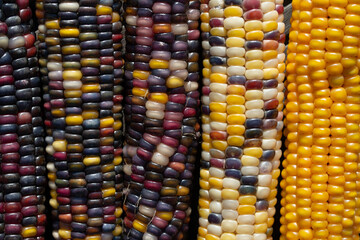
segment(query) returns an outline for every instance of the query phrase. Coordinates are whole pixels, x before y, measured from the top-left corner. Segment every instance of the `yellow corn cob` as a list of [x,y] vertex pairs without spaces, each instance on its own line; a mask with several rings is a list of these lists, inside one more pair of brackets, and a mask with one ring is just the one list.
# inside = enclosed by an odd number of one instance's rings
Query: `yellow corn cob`
[[309,1],[293,1],[292,27],[289,37],[287,74],[287,96],[285,116],[286,129],[284,133],[287,137],[283,176],[284,180],[281,185],[283,189],[281,228],[281,239],[358,239],[355,212],[357,190],[356,186],[359,152],[359,112],[360,108],[359,93],[359,80],[357,59],[360,29],[359,24],[359,6],[354,2],[333,0],[327,1],[319,0]]

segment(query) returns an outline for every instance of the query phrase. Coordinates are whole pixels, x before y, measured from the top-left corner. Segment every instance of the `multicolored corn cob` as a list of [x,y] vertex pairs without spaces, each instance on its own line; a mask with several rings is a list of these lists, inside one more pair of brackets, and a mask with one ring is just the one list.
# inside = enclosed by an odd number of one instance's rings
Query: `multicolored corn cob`
[[[126,123],[126,144],[124,148],[126,191],[124,208],[126,215],[124,219],[125,229],[125,239],[181,239],[186,231],[189,214],[191,179],[194,166],[196,147],[196,132],[199,127],[197,122],[198,90],[198,70],[196,53],[198,32],[190,28],[197,28],[196,24],[187,20],[196,20],[198,15],[188,17],[187,13],[190,3],[186,1],[177,1],[169,2],[145,0],[127,1],[126,16],[127,42],[125,64],[126,88],[127,92],[125,109]],[[197,8],[196,3],[189,8]]]
[[[45,1],[43,5],[46,30],[40,24],[39,31],[45,38],[45,47],[48,52],[43,54],[44,66],[46,62],[47,72],[44,68],[43,82],[49,77],[49,103],[45,102],[45,108],[51,112],[48,117],[49,134],[47,151],[50,156],[48,166],[52,200],[50,202],[51,206],[56,209],[53,213],[55,220],[53,226],[53,236],[57,239],[118,239],[122,231],[121,227],[122,169],[121,165],[122,105],[122,88],[121,84],[123,72],[122,47],[122,25],[120,15],[122,5],[117,1],[88,0],[72,1]],[[40,3],[37,9],[41,10]]]
[[37,50],[35,46],[35,35],[32,31],[33,27],[32,12],[28,1],[1,1],[0,6],[0,135],[1,188],[0,239],[44,239],[45,225],[46,218],[45,213],[45,190],[44,186],[46,182],[45,173],[45,163],[43,143],[44,139],[43,123],[40,106],[41,102],[40,80],[38,76],[38,67]]
[[[220,1],[210,0],[208,4],[209,8],[209,63],[205,60],[204,66],[208,65],[211,70],[206,70],[204,76],[209,78],[209,100],[205,99],[205,106],[209,103],[209,111],[204,113],[209,115],[209,130],[206,124],[203,132],[209,132],[209,144],[203,143],[203,160],[208,162],[209,170],[201,169],[200,212],[200,225],[198,239],[267,239],[272,225],[272,218],[275,213],[277,176],[280,174],[278,168],[281,155],[279,133],[282,128],[282,99],[284,62],[284,35],[281,39],[282,24],[278,24],[279,16],[275,1]],[[202,13],[206,22],[207,13]],[[203,115],[203,122],[208,117]],[[201,164],[204,168],[208,164]]]

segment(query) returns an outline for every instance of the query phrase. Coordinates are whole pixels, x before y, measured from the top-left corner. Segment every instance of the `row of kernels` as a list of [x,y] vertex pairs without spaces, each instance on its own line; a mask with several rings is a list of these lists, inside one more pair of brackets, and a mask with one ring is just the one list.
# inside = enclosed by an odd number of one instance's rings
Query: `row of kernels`
[[[310,9],[311,3],[310,1],[303,1],[301,4],[299,31],[299,36],[303,39],[297,47],[297,52],[300,53],[296,56],[295,61],[298,65],[296,83],[297,81],[297,86],[296,90],[298,95],[298,99],[299,117],[300,121],[298,127],[298,147],[297,152],[298,156],[297,165],[296,183],[297,187],[296,192],[296,211],[298,218],[297,222],[299,239],[303,239],[307,237],[312,237],[313,233],[311,227],[312,213],[311,191],[312,193],[312,182],[310,177],[313,170],[311,163],[311,157],[312,131],[312,113],[314,106],[312,92],[313,91],[308,73],[311,69],[309,57],[308,47],[310,39],[309,26],[312,14]],[[299,72],[299,68],[305,68],[304,72]],[[309,71],[306,67],[309,63]],[[299,52],[305,48],[304,52]]]
[[326,42],[327,46],[325,58],[327,62],[326,67],[328,71],[329,86],[331,87],[330,97],[332,101],[332,105],[330,107],[331,114],[330,121],[331,143],[329,147],[329,161],[328,172],[329,176],[328,183],[329,205],[329,216],[333,217],[329,220],[328,227],[329,237],[336,238],[342,238],[342,233],[344,230],[342,221],[345,217],[343,209],[344,199],[345,201],[344,190],[345,185],[344,172],[344,164],[342,152],[339,148],[342,144],[341,142],[346,145],[346,140],[345,142],[335,136],[342,132],[341,128],[345,129],[345,112],[343,112],[342,105],[346,97],[347,96],[341,93],[343,73],[343,66],[340,62],[342,57],[342,46],[343,48],[342,37],[345,35],[343,30],[346,24],[344,18],[346,13],[345,6],[334,1],[330,1],[328,8],[328,25],[326,29]]
[[[360,225],[360,217],[359,219],[360,207],[360,167],[359,158],[357,159],[358,165],[356,183],[356,187],[357,195],[355,199],[355,208],[354,225],[354,229],[353,238],[355,239],[359,239]],[[352,13],[355,14],[359,14],[358,10],[358,6],[355,1],[350,1],[348,6],[347,7],[347,11]],[[352,80],[356,79],[356,81],[349,81],[348,85],[356,86],[356,82],[359,83],[359,78],[355,76]],[[354,132],[350,135],[355,138],[352,139],[358,139],[359,137],[359,132]],[[354,95],[356,96],[351,99],[354,100],[358,105],[359,101],[360,103],[359,96]],[[357,63],[357,67],[359,67],[359,56],[360,52],[358,48]],[[357,114],[353,114],[353,118],[352,116],[351,119],[356,119],[355,115],[360,116]],[[359,119],[357,116],[358,122],[359,124]],[[358,43],[358,47],[359,47],[359,41]],[[359,154],[358,157],[360,157]]]
[[287,70],[287,79],[286,83],[287,91],[287,97],[285,101],[284,117],[285,115],[284,123],[286,127],[283,134],[288,137],[285,141],[286,150],[284,152],[284,157],[283,166],[281,186],[282,190],[281,197],[282,195],[281,203],[282,207],[280,212],[282,216],[281,216],[280,221],[281,225],[280,230],[282,240],[289,239],[298,239],[298,227],[296,223],[297,218],[296,211],[296,175],[297,153],[297,136],[298,114],[296,87],[296,72],[297,66],[295,62],[297,42],[300,7],[300,1],[292,1],[293,14],[291,20],[291,27],[289,36],[289,40],[286,72]]
[[[243,11],[237,0],[231,3],[226,2],[224,13],[225,17],[224,22],[224,26],[226,30],[226,39],[227,75],[226,84],[227,82],[226,96],[225,100],[227,104],[226,112],[228,113],[227,120],[228,125],[226,129],[228,146],[225,150],[225,176],[223,184],[224,188],[223,192],[227,193],[223,199],[223,210],[222,214],[224,221],[224,226],[227,234],[244,234],[252,227],[241,226],[240,220],[242,211],[238,201],[242,191],[246,191],[246,186],[242,187],[242,168],[243,164],[241,160],[243,153],[242,147],[246,141],[244,137],[245,129],[245,96],[245,60],[244,56],[245,52],[244,44],[245,44]],[[245,227],[242,233],[243,227]]]
[[329,95],[324,92],[328,86],[326,77],[317,77],[314,73],[318,72],[320,73],[324,71],[326,67],[323,63],[324,59],[324,51],[323,47],[320,43],[325,42],[325,37],[323,33],[325,32],[326,24],[321,24],[324,19],[322,15],[318,13],[324,10],[320,2],[313,2],[314,6],[321,11],[317,12],[313,11],[312,21],[313,27],[313,33],[312,38],[309,44],[310,48],[309,55],[309,74],[311,81],[308,83],[313,93],[312,98],[314,108],[313,110],[314,114],[310,115],[306,115],[302,118],[309,118],[312,123],[310,131],[312,131],[313,135],[314,136],[307,141],[311,141],[312,147],[312,155],[310,160],[311,166],[311,182],[312,180],[311,188],[312,192],[311,203],[311,223],[304,222],[304,224],[311,224],[312,232],[314,238],[322,239],[327,237],[329,233],[328,229],[323,229],[329,226],[325,220],[327,218],[329,205],[328,204],[329,195],[327,189],[327,182],[328,178],[325,169],[329,161],[328,156],[330,140],[330,131],[328,131],[329,126],[327,118],[325,116],[317,113],[324,112],[331,102]]
[[223,179],[225,176],[224,170],[216,162],[223,162],[224,158],[223,154],[226,147],[226,139],[224,139],[224,134],[226,137],[226,104],[223,98],[219,99],[215,96],[224,96],[226,93],[226,82],[224,82],[224,76],[226,78],[226,67],[224,30],[224,1],[220,0],[221,1],[209,0],[210,34],[209,38],[210,50],[209,61],[211,65],[209,104],[210,112],[210,136],[211,142],[209,176],[209,209],[206,217],[208,221],[206,239],[210,238],[219,239],[223,233],[221,212],[222,210],[222,199]]
[[[94,182],[94,178],[92,179],[87,176],[91,173],[91,169],[99,170],[100,157],[98,156],[100,147],[100,141],[96,138],[100,133],[99,124],[100,120],[98,107],[93,108],[90,106],[99,106],[100,86],[98,75],[99,74],[100,64],[97,60],[100,56],[100,46],[96,44],[98,40],[97,28],[86,28],[86,25],[93,26],[97,19],[96,14],[96,3],[93,2],[89,4],[80,1],[78,13],[80,13],[78,19],[80,32],[79,37],[81,52],[81,57],[80,62],[82,75],[81,79],[82,83],[82,97],[84,100],[82,104],[83,128],[82,139],[83,137],[83,164],[76,163],[79,166],[77,174],[84,172],[86,182],[82,181],[73,174],[70,187],[86,188],[88,190],[86,202],[72,209],[73,219],[73,224],[78,228],[74,228],[70,236],[80,238],[85,237],[89,234],[80,227],[90,227],[89,235],[95,234],[97,229],[90,225],[84,224],[83,220],[80,216],[88,215],[88,220],[91,224],[95,219],[91,212],[98,210],[94,204],[98,200],[92,197],[101,189],[99,183]],[[82,9],[88,9],[88,12],[83,12]]]
[[[241,158],[242,165],[241,170],[242,175],[241,180],[239,206],[247,214],[253,215],[255,221],[245,223],[245,229],[251,229],[251,232],[239,232],[255,239],[266,239],[267,224],[268,216],[267,210],[268,206],[267,198],[270,191],[269,187],[271,182],[272,177],[268,174],[271,170],[270,157],[266,153],[271,152],[263,148],[263,140],[264,136],[263,125],[263,120],[265,117],[264,94],[264,52],[264,36],[269,29],[265,22],[266,20],[262,18],[264,14],[268,12],[267,2],[253,1],[254,6],[250,9],[247,5],[252,1],[244,1],[243,4],[244,11],[243,15],[245,21],[244,25],[245,35],[245,74],[246,80],[245,84],[246,90],[245,95],[245,131],[244,135],[245,139],[243,156]],[[240,213],[238,218],[241,218],[244,213]]]
[[[47,168],[49,172],[48,176],[49,178],[50,194],[52,198],[50,201],[50,205],[53,209],[52,214],[53,219],[57,219],[53,223],[53,229],[52,234],[55,239],[59,239],[59,228],[58,213],[59,204],[56,180],[58,179],[55,162],[60,160],[57,154],[59,152],[66,152],[66,143],[63,139],[56,137],[56,132],[64,130],[64,128],[57,126],[53,126],[53,121],[64,116],[59,108],[51,104],[51,100],[55,99],[64,100],[62,82],[62,66],[61,59],[56,56],[61,53],[60,47],[59,22],[50,12],[50,8],[47,8],[47,5],[51,5],[49,1],[44,1],[45,19],[45,26],[46,30],[45,35],[45,41],[48,52],[47,59],[47,64],[46,66],[48,70],[47,74],[49,81],[49,106],[47,106],[45,101],[44,107],[49,110],[51,122],[47,125],[51,128],[51,135],[48,134],[46,138],[47,146],[46,150],[50,159],[54,158],[53,162],[47,162]],[[52,3],[58,6],[59,2]],[[60,91],[56,92],[57,91],[58,86]],[[60,94],[57,97],[56,93]]]
[[[131,157],[135,154],[136,150],[136,146],[134,146],[134,142],[131,137],[128,133],[128,127],[131,122],[142,122],[144,116],[139,115],[140,119],[136,120],[135,115],[132,111],[132,92],[133,84],[132,86],[133,74],[133,66],[135,59],[135,50],[134,48],[136,44],[136,35],[134,30],[133,32],[133,28],[136,28],[136,24],[137,18],[136,14],[137,10],[136,6],[136,2],[128,2],[124,10],[124,19],[125,27],[126,43],[124,59],[125,63],[124,68],[124,115],[125,122],[124,141],[123,155],[124,159],[123,172],[124,170],[124,188],[126,188],[124,199],[124,204],[123,208],[126,212],[126,203],[125,205],[126,197],[126,192],[129,191],[130,183],[130,177],[132,170],[132,161]],[[124,216],[124,227],[130,226],[132,221],[127,218],[127,216]]]
[[[46,84],[48,84],[47,78],[45,84],[44,84],[42,75],[43,70],[48,71],[43,68],[46,68],[46,64],[39,59],[44,58],[44,51],[44,47],[45,33],[44,35],[45,24],[44,26],[45,21],[44,16],[43,1],[36,1],[35,5],[36,7],[35,14],[32,15],[38,19],[38,24],[41,25],[41,31],[39,30],[35,35],[35,39],[40,40],[35,44],[37,48],[38,57],[36,65],[39,68],[37,72],[33,77],[36,76],[38,77],[37,81],[39,81],[37,86],[38,88],[34,97],[39,99],[37,106],[33,106],[34,112],[38,111],[37,115],[39,120],[42,119],[42,122],[35,123],[33,119],[33,126],[36,128],[41,128],[41,132],[39,135],[35,134],[35,154],[40,156],[37,157],[38,161],[37,162],[39,170],[38,172],[44,172],[44,179],[46,182],[46,178],[45,174],[46,170],[47,154],[45,154],[45,145],[44,147],[46,132],[44,121],[45,122],[48,115],[42,113],[43,108],[41,100],[45,98],[41,96],[41,91],[44,91],[43,84],[45,85],[46,91],[48,90]],[[44,224],[47,219],[43,212],[39,212],[38,217],[39,221],[39,225]],[[38,198],[42,200],[41,204],[44,204],[45,200],[45,196],[38,196]],[[39,188],[39,193],[42,194],[46,187],[46,183],[44,181],[42,192]],[[40,49],[39,45],[40,42],[42,44]]]
[[[46,32],[44,15],[43,0],[39,1],[36,1],[35,6],[36,6],[35,15],[38,20],[38,27],[37,38],[38,42],[36,46],[38,50],[38,64],[40,76],[39,83],[40,88],[40,92],[42,91],[43,95],[39,94],[38,95],[39,98],[48,102],[49,98],[48,87],[48,80],[47,75],[46,60],[47,62],[45,51],[46,53],[45,47],[46,49],[45,42],[45,30]],[[42,108],[40,101],[39,108],[45,112],[45,115],[40,110],[38,115],[42,116],[44,123],[39,123],[42,128],[43,132],[42,133],[42,137],[45,138],[48,129],[49,117],[49,108]],[[46,152],[46,146],[43,145],[47,143],[44,140],[38,143],[41,146],[36,146],[43,151],[39,158],[43,157],[44,174],[45,173],[48,156],[45,152]],[[37,219],[41,219],[44,221],[48,220],[40,215]],[[33,121],[33,126],[35,126],[34,123]],[[43,195],[44,200],[45,202],[45,198]],[[49,178],[46,179],[50,180]]]
[[[346,146],[341,146],[346,148],[344,168],[345,181],[344,190],[344,213],[342,238],[358,238],[358,229],[359,223],[357,222],[356,209],[356,197],[357,193],[356,188],[356,176],[354,172],[357,168],[357,164],[359,160],[360,145],[358,140],[360,135],[359,128],[360,99],[359,95],[352,91],[348,91],[348,87],[357,85],[353,81],[354,78],[358,78],[358,73],[359,69],[356,65],[356,60],[359,50],[359,37],[358,39],[359,24],[357,20],[359,17],[359,13],[355,10],[360,4],[350,3],[356,6],[344,6],[347,12],[345,18],[346,25],[344,28],[344,37],[343,41],[344,47],[342,51],[342,58],[341,62],[343,66],[344,84],[340,92],[342,94],[341,99],[345,105],[346,116],[346,123],[345,128],[342,129],[340,138],[346,136]],[[348,116],[353,114],[358,116],[356,120]]]
[[210,107],[209,109],[210,100],[209,96],[210,90],[210,82],[211,66],[209,60],[210,53],[209,34],[210,29],[209,20],[210,21],[208,0],[202,0],[200,7],[201,14],[200,17],[201,22],[200,26],[202,41],[201,40],[202,48],[203,65],[202,74],[202,83],[203,83],[201,100],[202,106],[201,105],[202,135],[202,141],[201,146],[202,148],[200,164],[200,178],[199,183],[200,187],[199,194],[199,219],[198,240],[204,240],[207,234],[208,216],[210,200],[209,193],[209,176],[211,140],[210,135],[211,130],[210,125]]
[[[102,209],[96,208],[101,206],[95,206],[99,203],[98,199],[101,191],[101,184],[94,180],[97,178],[86,176],[93,173],[93,176],[99,176],[101,159],[99,155],[100,151],[100,142],[98,138],[100,138],[100,115],[99,111],[100,105],[100,90],[101,92],[100,80],[97,76],[100,72],[100,47],[98,28],[93,26],[97,21],[97,7],[96,2],[80,2],[78,11],[80,16],[78,17],[80,34],[79,36],[81,51],[81,57],[82,87],[82,97],[83,101],[82,106],[84,120],[82,125],[83,129],[83,164],[77,164],[83,168],[78,168],[78,174],[84,173],[86,182],[85,186],[81,185],[75,174],[71,180],[74,183],[79,183],[78,187],[84,187],[88,190],[87,197],[85,204],[77,207],[73,207],[73,218],[74,224],[77,228],[73,229],[71,235],[78,238],[89,236],[97,237],[99,233],[99,229],[92,224],[99,220]],[[89,224],[82,225],[84,219],[80,216],[87,216]],[[97,211],[98,219],[91,213]],[[81,228],[86,226],[88,230],[84,232]]]
[[[200,136],[199,133],[200,127],[198,118],[200,113],[198,109],[200,105],[200,96],[199,87],[200,75],[199,71],[200,69],[199,64],[200,54],[198,50],[200,47],[200,32],[199,28],[200,10],[200,0],[191,0],[187,9],[188,39],[188,62],[187,69],[189,73],[188,77],[185,81],[185,85],[186,95],[188,100],[184,109],[183,129],[185,133],[181,139],[181,145],[178,147],[177,154],[183,154],[186,158],[185,169],[182,175],[179,179],[180,183],[178,189],[178,200],[179,204],[176,208],[174,216],[170,223],[175,225],[182,220],[181,226],[176,225],[179,230],[176,239],[182,239],[189,238],[192,226],[189,226],[190,220],[190,215],[192,211],[190,204],[190,199],[192,187],[193,175],[197,158],[199,143],[198,141]],[[182,217],[185,212],[185,219]]]
[[124,62],[123,55],[124,47],[122,43],[123,39],[123,30],[124,30],[122,22],[123,8],[121,0],[115,0],[113,4],[112,30],[113,36],[112,34],[114,53],[114,84],[113,89],[114,95],[113,100],[114,104],[113,108],[114,126],[114,160],[113,160],[115,176],[114,181],[115,179],[116,200],[114,212],[112,212],[116,218],[116,225],[113,231],[114,239],[116,240],[121,238],[123,221],[121,216],[123,211],[122,207],[123,195],[123,182],[122,155],[123,117],[122,111],[123,109],[122,104],[123,96],[122,94],[124,89],[123,84]]
[[113,23],[120,20],[118,13],[113,13],[113,2],[99,1],[96,6],[96,11],[98,27],[97,27],[100,43],[100,62],[99,69],[100,97],[99,115],[100,121],[100,162],[93,162],[94,166],[98,164],[101,169],[102,180],[101,189],[96,190],[97,194],[102,198],[93,196],[92,199],[103,199],[102,212],[101,217],[95,220],[96,214],[92,220],[93,227],[99,228],[91,234],[94,236],[104,238],[111,238],[116,226],[115,212],[116,198],[114,162],[114,152],[115,132],[119,127],[115,122],[113,107],[115,77],[120,77],[115,75],[114,54],[116,46],[113,40]]
[[[265,157],[260,164],[260,172],[263,166],[267,166],[265,161],[270,161],[271,167],[268,164],[268,172],[264,172],[264,176],[258,176],[266,179],[271,177],[268,187],[270,191],[267,198],[268,207],[267,212],[268,216],[267,225],[267,235],[272,234],[272,229],[269,229],[272,225],[275,212],[276,197],[276,188],[278,173],[279,159],[281,155],[281,144],[277,141],[278,132],[282,127],[282,115],[279,109],[279,103],[283,102],[281,90],[282,79],[279,73],[279,64],[281,64],[282,48],[278,46],[281,44],[282,40],[280,36],[282,29],[278,22],[279,14],[276,8],[276,2],[268,1],[261,4],[264,16],[269,15],[263,23],[264,27],[266,25],[268,29],[262,29],[265,33],[264,40],[264,82],[263,87],[264,95],[271,95],[264,100],[265,119],[263,123],[263,139],[262,148],[264,149],[263,156]],[[269,125],[266,127],[266,123],[273,123]],[[271,51],[276,49],[276,54]],[[265,44],[269,44],[269,50]],[[265,158],[271,153],[269,158]],[[268,144],[270,146],[264,146]],[[276,43],[278,40],[279,44]]]
[[[64,139],[66,143],[65,148],[66,157],[56,162],[58,181],[59,221],[59,239],[69,239],[73,234],[77,237],[77,229],[73,231],[71,224],[76,218],[72,215],[71,204],[71,197],[74,196],[73,192],[77,191],[80,196],[84,196],[86,190],[85,186],[75,189],[72,185],[73,176],[80,172],[84,166],[82,153],[83,147],[82,140],[83,124],[82,109],[82,85],[81,60],[81,48],[78,40],[80,32],[77,21],[77,12],[79,8],[79,4],[74,2],[68,2],[60,1],[58,15],[60,31],[59,32],[62,61],[62,86],[64,90],[64,102],[63,106],[64,112],[64,118],[59,119],[57,123],[62,123],[64,127]],[[71,12],[70,21],[61,15],[65,12]],[[81,197],[78,204],[85,206],[87,200]],[[80,166],[80,171],[75,167]]]
[[[262,87],[263,71],[262,50],[263,38],[264,34],[262,30],[263,27],[261,19],[263,14],[260,1],[244,1],[242,5],[243,15],[244,20],[242,32],[237,37],[243,38],[243,50],[238,52],[243,54],[240,57],[244,58],[244,79],[245,91],[242,95],[244,107],[244,121],[243,123],[244,133],[243,155],[238,157],[241,159],[241,179],[240,194],[238,212],[239,212],[237,233],[252,238],[264,239],[262,233],[266,231],[263,227],[258,228],[267,220],[267,215],[264,211],[267,206],[267,202],[261,200],[261,190],[259,184],[259,159],[262,155],[262,120],[264,116],[264,107]],[[248,216],[249,221],[243,221]],[[254,4],[251,8],[247,7],[253,3]]]
[[[329,85],[326,75],[321,75],[321,73],[325,71],[324,56],[325,51],[323,43],[325,43],[326,38],[324,34],[327,24],[322,24],[327,21],[322,14],[325,9],[321,2],[316,1],[312,4],[316,7],[313,12],[313,17],[311,21],[313,25],[313,35],[309,45],[310,47],[309,56],[309,75],[311,79],[311,86],[313,94],[312,100],[314,105],[313,115],[310,116],[313,123],[312,126],[313,137],[311,141],[313,145],[312,149],[311,164],[312,174],[311,179],[312,183],[311,188],[313,192],[311,199],[311,207],[312,211],[311,216],[311,227],[314,238],[325,239],[329,234],[329,230],[326,228],[333,229],[327,222],[325,219],[332,216],[328,214],[329,204],[328,181],[330,178],[324,170],[330,162],[328,157],[330,140],[329,121],[327,117],[319,113],[327,111],[326,108],[330,107],[332,101],[330,99],[326,89]],[[320,77],[316,77],[316,72],[320,72]],[[308,116],[304,115],[305,119]]]
[[[130,125],[132,122],[136,124],[143,122],[144,118],[144,115],[137,114],[137,109],[133,109],[132,103],[133,97],[133,79],[134,65],[136,53],[135,54],[136,38],[136,25],[138,17],[137,16],[137,1],[131,1],[127,3],[125,10],[125,18],[126,50],[125,48],[126,53],[124,57],[125,63],[124,71],[125,89],[124,95],[125,97],[124,113],[125,121],[125,135],[123,152],[124,162],[124,185],[125,189],[124,203],[123,208],[125,213],[123,222],[124,226],[123,233],[126,234],[127,229],[132,227],[132,223],[134,219],[134,214],[128,214],[129,208],[127,196],[128,196],[130,189],[132,169],[132,157],[135,155],[137,146],[131,135],[129,133]],[[131,203],[130,208],[131,210],[136,207]],[[147,59],[148,56],[144,55]],[[144,186],[140,186],[141,189]]]
[[[268,228],[267,232],[268,240],[272,240],[274,217],[276,211],[275,206],[277,202],[277,192],[278,178],[280,174],[279,166],[282,153],[281,148],[282,143],[281,138],[282,138],[283,120],[283,113],[284,89],[285,65],[284,61],[285,59],[285,43],[284,45],[285,37],[285,25],[283,22],[283,10],[284,12],[283,0],[278,0],[274,2],[276,3],[275,9],[278,13],[277,25],[277,29],[280,35],[277,50],[277,68],[279,72],[276,78],[277,82],[277,105],[278,115],[276,119],[277,123],[276,128],[277,133],[275,139],[276,142],[274,148],[275,152],[275,156],[272,160],[272,173],[271,192],[268,198],[269,204],[268,212],[269,216],[268,221]],[[271,43],[275,43],[273,40]]]

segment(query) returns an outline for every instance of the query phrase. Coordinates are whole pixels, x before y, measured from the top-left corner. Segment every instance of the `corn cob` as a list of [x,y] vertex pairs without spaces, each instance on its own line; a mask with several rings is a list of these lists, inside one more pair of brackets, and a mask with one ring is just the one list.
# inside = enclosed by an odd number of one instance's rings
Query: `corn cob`
[[359,120],[358,116],[359,102],[355,100],[353,90],[359,79],[357,61],[359,28],[355,23],[358,17],[358,13],[350,2],[332,1],[293,1],[294,9],[288,49],[287,84],[288,94],[286,108],[286,130],[288,150],[285,155],[284,168],[283,196],[287,198],[282,203],[282,239],[357,239],[355,219],[356,193],[356,172],[358,159],[359,143],[354,141],[358,134]]
[[[121,58],[121,52],[122,26],[119,13],[121,7],[120,2],[89,0],[78,1],[45,1],[43,5],[45,22],[45,28],[40,24],[40,42],[45,35],[45,46],[48,51],[48,55],[43,51],[41,67],[47,67],[48,71],[43,70],[43,79],[45,83],[49,77],[49,89],[45,86],[45,97],[49,92],[49,99],[45,106],[51,113],[46,124],[49,128],[47,140],[47,151],[49,155],[48,167],[52,200],[49,204],[55,209],[53,213],[55,220],[53,226],[53,235],[55,239],[108,239],[117,238],[121,233],[121,166],[121,134],[122,120],[121,95],[122,87],[117,85],[121,83],[123,62]],[[40,3],[37,8],[41,10]],[[43,15],[39,12],[39,18]]]
[[198,133],[199,129],[197,108],[199,105],[199,91],[198,93],[199,69],[198,62],[199,56],[198,52],[200,31],[198,29],[198,19],[200,15],[199,7],[201,2],[196,1],[189,1],[189,5],[186,13],[187,17],[187,23],[188,29],[186,33],[187,37],[188,50],[187,59],[184,57],[180,58],[183,60],[188,60],[187,65],[188,74],[184,84],[186,100],[183,111],[183,117],[181,129],[183,135],[180,137],[180,144],[176,152],[172,158],[172,161],[180,166],[184,169],[178,178],[179,184],[177,187],[177,203],[172,204],[174,208],[173,212],[173,216],[165,230],[168,233],[176,234],[175,236],[171,235],[173,239],[187,239],[188,237],[189,224],[191,211],[191,197],[192,177],[195,166],[198,143]]
[[[141,6],[139,1],[128,1],[126,4],[126,37],[125,74],[127,95],[125,107],[126,125],[124,153],[125,164],[124,169],[126,183],[128,190],[125,195],[124,210],[126,215],[124,219],[124,239],[130,238],[137,239],[141,239],[146,230],[146,227],[154,211],[152,207],[156,207],[156,202],[153,202],[152,195],[156,198],[159,194],[150,190],[148,196],[144,196],[144,201],[146,205],[140,206],[140,196],[143,192],[146,169],[145,166],[145,160],[151,160],[151,153],[146,149],[153,150],[158,142],[157,137],[150,134],[157,131],[157,125],[163,120],[164,108],[162,103],[149,100],[154,106],[149,110],[145,107],[147,102],[146,95],[150,87],[146,80],[150,74],[149,62],[151,58],[151,53],[153,37],[152,26],[153,28],[153,20],[152,1],[142,1]],[[165,94],[157,91],[156,81],[155,80],[153,96],[163,100]],[[150,126],[144,123],[147,118]],[[138,142],[144,135],[142,143]],[[152,122],[154,122],[154,126],[150,127]],[[137,151],[141,146],[141,152]],[[144,126],[148,127],[147,132]],[[161,87],[166,89],[165,85]]]
[[126,137],[126,145],[124,149],[125,164],[124,169],[127,187],[124,208],[126,215],[124,219],[125,229],[124,239],[173,239],[182,234],[184,220],[189,213],[189,192],[193,157],[187,165],[186,155],[192,143],[196,125],[196,113],[197,99],[197,77],[193,73],[195,64],[186,64],[189,57],[188,50],[194,49],[194,45],[188,39],[188,19],[186,13],[188,6],[188,2],[176,1],[170,5],[165,1],[129,1],[126,10],[127,33],[126,75],[127,93],[125,111],[127,116]]
[[2,181],[1,192],[1,223],[0,238],[5,239],[30,239],[35,238],[42,239],[45,231],[45,209],[44,205],[45,199],[45,176],[43,140],[43,129],[40,106],[40,80],[37,76],[38,72],[35,42],[35,36],[32,32],[32,12],[28,2],[1,1],[0,6],[0,46],[1,50],[0,77],[0,152]]
[[[164,76],[168,93],[168,101],[165,107],[165,113],[163,127],[165,131],[161,142],[157,147],[153,155],[152,161],[165,167],[164,172],[164,179],[159,185],[161,186],[160,195],[154,213],[154,218],[150,220],[147,232],[143,237],[155,236],[152,227],[163,229],[159,239],[172,239],[173,235],[177,234],[179,230],[174,223],[181,221],[178,217],[189,206],[183,201],[177,202],[177,194],[182,194],[186,193],[186,189],[179,184],[179,174],[184,172],[185,168],[185,164],[177,161],[176,151],[181,139],[181,133],[186,134],[181,125],[184,118],[187,115],[183,106],[188,102],[184,93],[186,90],[184,81],[188,75],[186,62],[188,53],[187,37],[187,29],[188,31],[186,12],[187,7],[184,3],[175,1],[171,7],[171,12],[175,14],[171,22],[171,28],[164,33],[173,33],[170,36],[175,40],[172,44],[172,54],[168,66],[169,72],[163,71]],[[157,11],[153,5],[154,19],[158,18],[160,12]],[[154,21],[154,29],[161,26],[162,21]],[[155,66],[156,56],[150,62],[150,67]],[[164,41],[170,43],[174,40],[171,40],[168,36]],[[148,187],[145,184],[145,188],[152,189]],[[153,180],[146,177],[146,180]]]
[[281,144],[277,141],[278,132],[281,128],[281,109],[282,93],[278,94],[278,89],[282,90],[283,74],[279,74],[283,65],[284,56],[282,52],[285,46],[278,44],[282,27],[278,28],[278,12],[274,1],[245,1],[241,4],[237,1],[214,1],[209,2],[210,12],[210,57],[209,61],[211,66],[210,83],[210,137],[211,141],[210,154],[210,169],[204,176],[208,183],[209,200],[201,200],[201,204],[210,206],[208,211],[200,209],[200,220],[199,239],[267,239],[268,227],[272,225],[272,219],[274,211],[278,170]]

